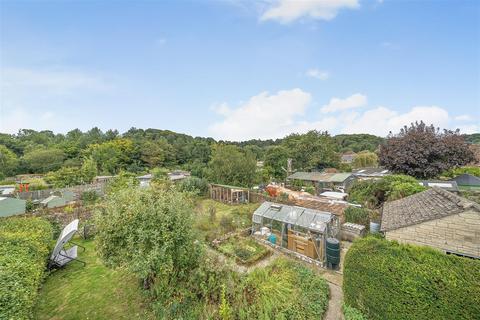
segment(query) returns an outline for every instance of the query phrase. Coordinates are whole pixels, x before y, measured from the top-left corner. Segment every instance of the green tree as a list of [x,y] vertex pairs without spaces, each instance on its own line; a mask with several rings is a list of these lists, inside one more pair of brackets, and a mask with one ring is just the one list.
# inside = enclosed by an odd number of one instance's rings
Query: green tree
[[154,141],[145,141],[141,146],[141,160],[146,163],[148,167],[153,168],[159,166],[163,166],[167,164],[172,162],[175,157],[173,148],[166,139],[162,138]]
[[44,173],[49,171],[53,171],[58,169],[62,166],[65,156],[64,152],[57,148],[39,148],[28,152],[23,157],[23,161],[30,172],[35,173]]
[[378,165],[378,156],[373,152],[367,151],[363,151],[359,153],[358,153],[352,163],[354,168],[373,167],[377,167]]
[[83,178],[82,174],[81,169],[72,167],[63,167],[56,171],[50,172],[44,177],[46,182],[53,185],[54,187],[61,188],[65,187],[78,185],[83,183]]
[[269,148],[268,148],[265,154],[264,166],[264,170],[266,170],[271,177],[282,180],[286,178],[287,161],[289,157],[288,149],[282,146],[274,146]]
[[192,203],[186,194],[178,191],[173,188],[163,192],[152,188],[127,188],[107,197],[103,209],[97,212],[95,217],[97,232],[96,237],[97,249],[101,257],[109,267],[125,267],[142,279],[145,288],[149,288],[153,284],[166,290],[170,287],[176,287],[177,282],[188,277],[189,273],[197,266],[199,254],[202,248],[196,246],[194,242],[192,214],[193,210]]
[[134,153],[134,147],[132,141],[128,139],[117,139],[98,144],[89,145],[85,152],[85,157],[91,157],[98,164],[98,168],[101,173],[110,174],[116,174],[121,170],[126,168],[132,161]]
[[97,162],[91,157],[87,157],[89,158],[85,158],[81,168],[81,171],[83,178],[84,183],[91,183],[98,173]]
[[256,160],[254,155],[250,152],[243,152],[239,147],[232,145],[218,144],[213,147],[212,158],[209,163],[210,173],[210,180],[215,183],[228,184],[249,187],[253,185],[257,177],[256,172]]
[[10,176],[15,174],[19,163],[18,158],[15,153],[10,150],[5,146],[4,145],[0,145],[0,178],[3,176]]
[[321,132],[313,130],[305,134],[293,134],[286,137],[282,143],[282,145],[288,149],[292,158],[295,169],[307,170],[318,169],[322,169],[328,167],[338,167],[340,158],[336,152],[336,146],[332,137],[326,132]]

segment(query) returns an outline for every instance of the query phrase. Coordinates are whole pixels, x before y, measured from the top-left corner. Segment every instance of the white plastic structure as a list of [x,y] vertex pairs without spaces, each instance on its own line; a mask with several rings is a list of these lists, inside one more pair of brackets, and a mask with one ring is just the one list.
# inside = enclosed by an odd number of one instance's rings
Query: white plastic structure
[[85,263],[77,259],[78,245],[75,245],[67,249],[66,250],[65,245],[71,240],[74,235],[78,230],[79,219],[75,219],[64,228],[61,233],[58,239],[50,258],[50,267],[62,267],[68,263],[73,260],[77,260],[85,265]]

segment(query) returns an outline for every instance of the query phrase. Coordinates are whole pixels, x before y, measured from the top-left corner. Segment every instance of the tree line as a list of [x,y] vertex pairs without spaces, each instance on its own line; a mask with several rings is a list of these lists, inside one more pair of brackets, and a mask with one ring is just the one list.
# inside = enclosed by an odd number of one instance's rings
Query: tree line
[[[386,139],[366,134],[339,135],[333,136],[326,132],[313,130],[303,134],[291,134],[282,139],[272,140],[252,140],[241,142],[217,141],[212,138],[195,137],[167,130],[133,128],[122,134],[115,130],[103,131],[96,127],[84,132],[76,129],[64,134],[56,134],[51,131],[20,130],[17,134],[0,134],[0,179],[18,174],[31,173],[49,174],[51,181],[64,181],[65,185],[90,182],[95,175],[114,175],[121,172],[144,173],[156,168],[183,169],[191,171],[192,175],[219,183],[249,186],[272,179],[283,180],[287,173],[287,160],[291,159],[294,170],[319,171],[328,168],[336,168],[343,172],[352,169],[340,161],[341,153],[348,151],[358,152],[353,165],[358,167],[383,165],[395,172],[421,177],[435,176],[442,171],[468,163],[472,160],[472,154],[468,151],[466,139],[475,140],[476,136],[465,136],[453,131],[440,131],[432,126],[419,123],[402,129],[398,135],[391,135]],[[263,166],[258,166],[257,161],[263,161]]]

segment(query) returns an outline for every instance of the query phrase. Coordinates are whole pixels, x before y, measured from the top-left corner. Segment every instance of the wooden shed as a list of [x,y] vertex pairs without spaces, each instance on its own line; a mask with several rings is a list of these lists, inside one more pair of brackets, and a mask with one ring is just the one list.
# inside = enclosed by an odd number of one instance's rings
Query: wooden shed
[[210,184],[209,189],[210,187],[210,195],[211,199],[225,203],[231,204],[248,203],[250,199],[250,193],[249,189],[233,186],[217,184]]
[[65,206],[67,203],[66,199],[65,198],[54,195],[52,195],[45,199],[40,202],[41,205],[48,208],[52,208]]
[[26,212],[26,200],[8,197],[0,197],[0,217],[5,217],[14,215],[23,214]]

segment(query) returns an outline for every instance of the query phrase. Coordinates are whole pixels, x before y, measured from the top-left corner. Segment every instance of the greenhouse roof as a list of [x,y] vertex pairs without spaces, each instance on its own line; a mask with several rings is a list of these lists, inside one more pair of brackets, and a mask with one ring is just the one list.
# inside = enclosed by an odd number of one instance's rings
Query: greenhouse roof
[[333,215],[331,213],[295,206],[291,206],[269,202],[265,202],[254,212],[254,220],[257,221],[255,217],[262,217],[286,223],[303,227],[311,230],[323,232],[326,228],[326,224],[332,220]]

